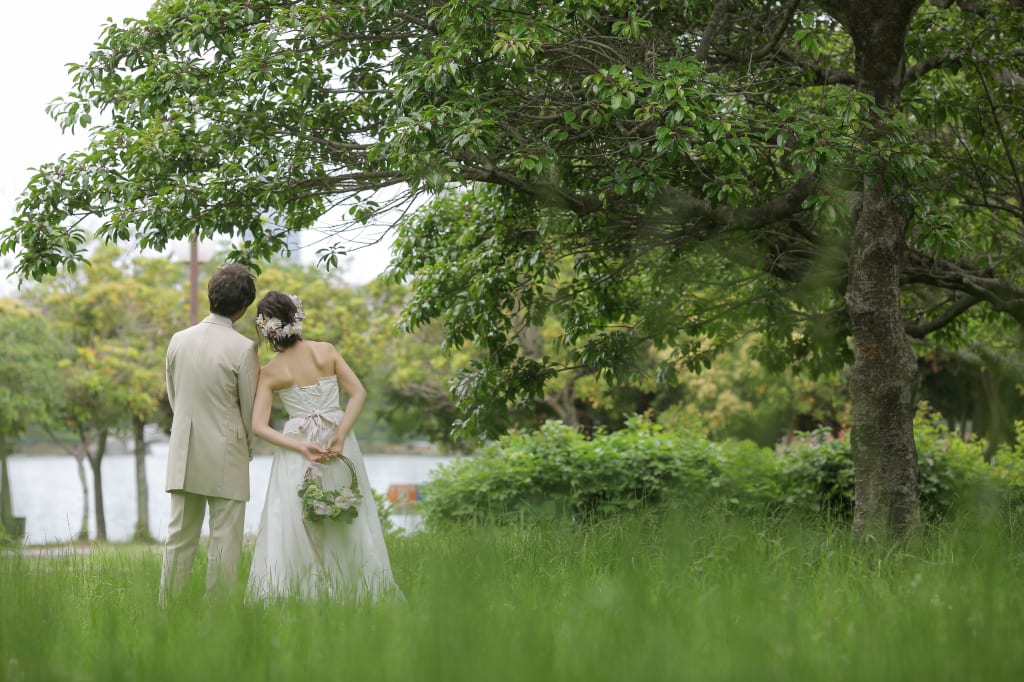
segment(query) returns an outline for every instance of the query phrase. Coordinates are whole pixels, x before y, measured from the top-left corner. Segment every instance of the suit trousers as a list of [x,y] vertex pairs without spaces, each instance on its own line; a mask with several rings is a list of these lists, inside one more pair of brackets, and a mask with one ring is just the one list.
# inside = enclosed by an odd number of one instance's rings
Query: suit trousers
[[237,567],[241,551],[244,523],[245,501],[205,496],[181,491],[171,492],[170,519],[164,553],[159,595],[161,603],[166,603],[168,598],[181,592],[190,577],[207,507],[210,509],[210,535],[206,584],[207,593],[230,586],[236,578]]

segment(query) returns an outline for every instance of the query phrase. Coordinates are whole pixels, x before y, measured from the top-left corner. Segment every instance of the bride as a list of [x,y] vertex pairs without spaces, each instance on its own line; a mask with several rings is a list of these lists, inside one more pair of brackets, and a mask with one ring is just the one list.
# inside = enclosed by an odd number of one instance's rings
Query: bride
[[[332,344],[302,339],[303,309],[298,298],[279,292],[269,292],[258,304],[256,326],[278,354],[260,370],[253,412],[253,434],[279,447],[274,456],[248,583],[248,596],[255,599],[333,597],[361,601],[399,592],[393,577],[379,518],[360,449],[351,430],[364,405],[367,394],[360,381]],[[280,398],[290,417],[280,432],[269,425],[274,394]],[[345,411],[340,408],[339,388],[349,397]],[[314,485],[301,499],[299,489]]]

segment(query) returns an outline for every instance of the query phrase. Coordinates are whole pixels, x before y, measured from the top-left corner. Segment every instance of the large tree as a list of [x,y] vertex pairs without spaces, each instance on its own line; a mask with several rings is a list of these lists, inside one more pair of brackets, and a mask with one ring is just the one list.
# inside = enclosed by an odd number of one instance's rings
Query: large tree
[[[146,19],[108,27],[87,62],[75,68],[75,91],[53,108],[61,125],[91,127],[90,148],[38,168],[0,249],[19,253],[18,271],[34,278],[81,260],[89,237],[76,221],[90,214],[104,217],[98,237],[162,247],[172,238],[218,233],[242,236],[238,257],[263,258],[284,247],[284,231],[308,227],[326,214],[347,228],[334,205],[347,202],[356,226],[407,195],[378,192],[399,185],[418,194],[469,185],[467,200],[497,206],[492,220],[471,231],[452,231],[429,216],[402,230],[396,272],[414,276],[419,292],[406,313],[410,327],[443,316],[449,344],[477,339],[490,357],[460,383],[462,396],[477,401],[540,394],[553,375],[583,367],[617,376],[649,344],[679,350],[665,362],[703,363],[712,343],[761,327],[764,357],[828,364],[854,357],[850,383],[859,534],[904,532],[918,524],[913,416],[916,369],[910,339],[949,332],[981,302],[1020,323],[1024,316],[1017,276],[1022,206],[1020,90],[1024,44],[1021,0],[816,0],[569,1],[554,3],[495,0],[328,2],[170,0],[156,3]],[[520,332],[558,315],[572,356],[567,363],[522,353]]]

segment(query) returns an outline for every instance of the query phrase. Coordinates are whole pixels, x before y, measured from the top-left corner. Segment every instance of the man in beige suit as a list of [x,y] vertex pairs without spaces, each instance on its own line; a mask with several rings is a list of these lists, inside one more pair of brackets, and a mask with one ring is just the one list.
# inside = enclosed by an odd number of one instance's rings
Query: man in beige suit
[[241,550],[245,505],[249,497],[249,465],[252,455],[251,417],[259,367],[256,343],[233,329],[233,323],[242,317],[255,298],[255,282],[249,270],[240,264],[221,267],[210,279],[208,292],[211,314],[199,323],[172,336],[166,355],[166,377],[168,397],[173,414],[168,453],[166,490],[171,494],[171,510],[160,585],[160,603],[180,592],[190,576],[207,506],[210,511],[210,539],[208,548],[207,593],[233,582]]

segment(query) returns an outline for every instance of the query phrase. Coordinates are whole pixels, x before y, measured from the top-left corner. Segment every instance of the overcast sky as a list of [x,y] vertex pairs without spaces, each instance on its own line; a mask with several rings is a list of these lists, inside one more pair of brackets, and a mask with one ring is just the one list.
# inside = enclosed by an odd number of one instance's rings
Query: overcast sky
[[[0,90],[4,95],[0,111],[0,213],[5,226],[13,212],[17,198],[31,176],[30,168],[54,159],[62,153],[82,148],[85,144],[84,136],[64,134],[45,111],[47,103],[69,91],[71,83],[66,64],[70,62],[81,63],[86,60],[108,18],[119,21],[127,17],[144,17],[153,0],[15,0],[4,3],[3,21],[6,29],[0,44]],[[382,246],[360,251],[346,263],[347,280],[363,283],[378,274],[387,263],[387,248]],[[9,293],[12,287],[5,270],[0,277],[0,293]]]

